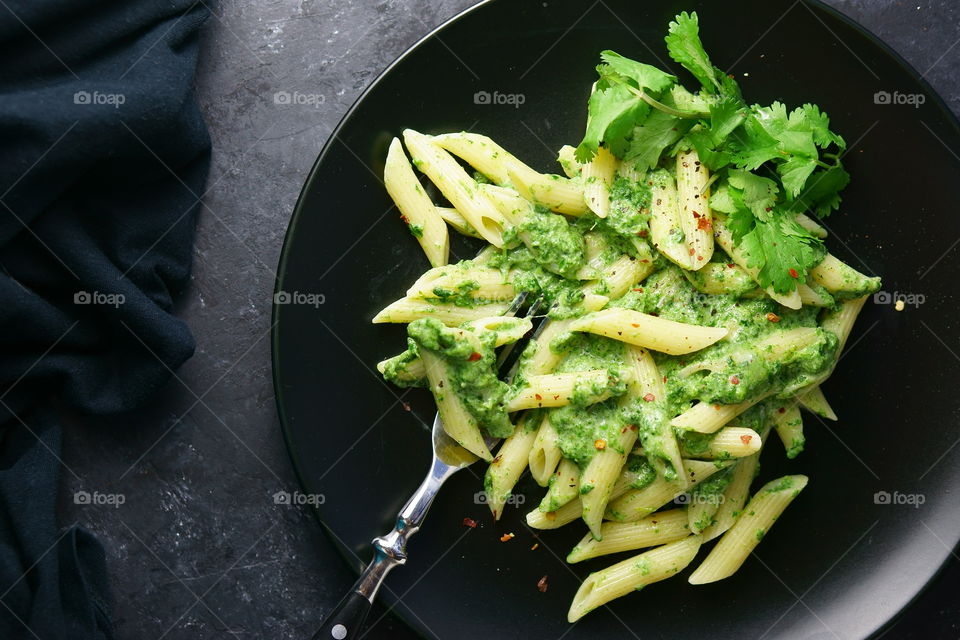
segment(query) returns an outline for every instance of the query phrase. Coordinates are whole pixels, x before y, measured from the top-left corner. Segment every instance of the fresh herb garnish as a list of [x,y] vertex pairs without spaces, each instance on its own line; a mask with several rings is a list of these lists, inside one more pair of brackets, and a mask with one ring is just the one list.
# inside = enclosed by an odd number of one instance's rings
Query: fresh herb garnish
[[695,149],[702,163],[714,174],[712,207],[726,214],[736,245],[749,259],[749,265],[758,270],[760,284],[786,294],[807,280],[807,274],[827,253],[822,241],[796,222],[796,214],[808,212],[822,219],[840,206],[840,192],[850,180],[840,159],[846,149],[846,141],[830,129],[829,117],[814,104],[805,104],[791,111],[780,101],[767,106],[746,104],[735,79],[714,65],[700,40],[698,14],[683,12],[671,23],[665,40],[670,57],[690,72],[702,86],[695,94],[682,87],[675,75],[605,50],[597,70],[599,77],[589,101],[587,131],[575,154],[579,162],[588,162],[602,145],[624,161],[630,161],[643,171],[667,165],[678,149]]

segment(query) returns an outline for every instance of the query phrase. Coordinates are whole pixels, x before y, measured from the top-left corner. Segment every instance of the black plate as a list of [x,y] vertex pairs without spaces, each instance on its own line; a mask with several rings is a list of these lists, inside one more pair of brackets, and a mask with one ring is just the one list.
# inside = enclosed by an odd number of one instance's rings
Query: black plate
[[[599,51],[608,48],[655,64],[667,61],[662,38],[668,22],[679,10],[698,10],[706,46],[719,66],[735,71],[750,101],[817,102],[852,146],[846,162],[854,180],[844,195],[843,211],[830,219],[832,251],[855,266],[884,277],[884,292],[912,295],[900,313],[881,296],[866,306],[839,370],[825,389],[842,420],[826,426],[808,418],[808,449],[797,461],[785,462],[778,442],[769,446],[761,478],[789,471],[809,474],[811,484],[735,577],[707,587],[691,587],[681,575],[587,616],[565,638],[630,637],[681,637],[864,638],[879,629],[912,600],[940,567],[960,536],[960,467],[950,449],[958,439],[956,280],[958,271],[957,158],[947,147],[960,148],[957,124],[942,102],[906,63],[855,24],[819,4],[610,0],[601,3],[501,0],[480,5],[450,22],[406,53],[364,93],[323,150],[304,188],[286,239],[277,287],[295,300],[275,306],[274,369],[278,404],[290,453],[306,492],[325,495],[319,515],[353,566],[370,555],[369,539],[391,528],[391,519],[427,469],[432,402],[426,392],[401,393],[380,381],[373,364],[403,347],[404,328],[368,324],[376,311],[403,291],[428,265],[399,220],[379,180],[388,141],[407,126],[431,133],[468,129],[488,134],[541,170],[556,171],[555,149],[578,140],[584,126],[585,104]],[[473,496],[481,488],[479,467],[455,476],[435,503],[425,528],[411,541],[409,565],[392,573],[382,596],[419,632],[443,638],[557,638],[566,632],[565,612],[581,578],[611,560],[607,558],[568,567],[560,559],[584,531],[576,525],[540,536],[538,550],[521,516],[541,494],[528,479],[519,484],[526,503],[495,526]],[[882,493],[922,494],[923,505],[885,504]],[[523,94],[518,107],[493,94]],[[461,525],[465,515],[482,522],[474,531]],[[549,592],[540,594],[535,583],[549,574]],[[922,106],[904,103],[907,94],[924,96]],[[468,257],[476,249],[461,243],[455,253]],[[323,295],[323,305],[310,305],[310,293]],[[498,541],[503,531],[517,534],[508,544]]]

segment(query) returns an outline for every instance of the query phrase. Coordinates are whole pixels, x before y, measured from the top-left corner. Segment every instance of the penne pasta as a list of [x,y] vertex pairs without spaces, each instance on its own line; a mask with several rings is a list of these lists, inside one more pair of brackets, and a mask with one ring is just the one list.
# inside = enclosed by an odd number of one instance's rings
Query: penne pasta
[[610,204],[610,189],[612,185],[617,165],[617,158],[604,147],[600,147],[597,152],[589,163],[582,165],[582,176],[584,200],[591,211],[600,218],[605,218],[609,212]]
[[420,245],[432,266],[436,267],[447,264],[449,251],[449,239],[447,229],[436,207],[424,191],[404,153],[400,139],[394,138],[389,147],[384,170],[384,184],[387,191],[400,211],[404,221]]
[[519,420],[513,434],[504,440],[499,450],[487,469],[484,481],[484,489],[487,503],[495,521],[499,519],[516,483],[527,466],[528,459],[539,424],[538,415],[527,413]]
[[589,532],[568,554],[567,561],[573,563],[605,555],[660,545],[684,538],[690,535],[687,514],[684,509],[674,509],[654,513],[637,521],[625,523],[613,522],[604,522],[601,526],[601,535],[599,539]]
[[472,227],[486,240],[491,244],[498,247],[503,247],[502,231],[503,221],[501,216],[473,178],[443,149],[436,145],[429,137],[407,128],[403,133],[405,143],[417,168],[429,178]]
[[548,491],[538,507],[540,511],[545,512],[555,511],[577,497],[579,493],[581,472],[577,464],[569,459],[564,458],[557,467],[556,471],[549,481]]
[[675,482],[670,482],[659,475],[651,484],[641,489],[629,489],[621,496],[610,501],[605,514],[606,519],[622,522],[632,522],[645,517],[683,494],[688,490],[732,463],[726,462],[708,462],[684,459],[683,464],[688,483],[686,488],[679,488]]
[[570,326],[570,331],[583,331],[600,335],[631,344],[673,355],[687,354],[704,348],[724,338],[730,332],[725,328],[718,328],[681,323],[668,320],[624,308],[615,308],[602,310],[574,320]]
[[801,474],[779,478],[764,485],[749,502],[742,513],[689,578],[689,584],[704,584],[717,581],[730,576],[738,570],[752,550],[757,546],[789,504],[806,485],[809,479]]
[[647,175],[651,189],[651,202],[650,209],[651,215],[649,223],[650,235],[653,245],[660,253],[683,269],[691,270],[693,266],[690,253],[684,239],[683,226],[680,219],[680,208],[676,184],[672,176],[663,169]]
[[612,376],[610,370],[604,369],[597,370],[526,376],[526,385],[517,391],[506,407],[508,412],[512,412],[527,409],[557,407],[573,403],[582,406],[604,401],[615,394],[617,385],[621,380],[621,376]]
[[449,326],[456,326],[469,321],[504,314],[509,308],[509,303],[495,303],[478,305],[469,307],[437,303],[405,297],[389,305],[372,318],[372,323],[409,323],[422,318],[435,318]]
[[678,152],[676,158],[676,178],[680,227],[683,233],[688,255],[689,268],[695,271],[709,263],[713,253],[714,246],[712,216],[708,202],[710,194],[709,188],[710,180],[709,171],[701,162],[695,149]]
[[465,408],[461,399],[451,391],[452,385],[447,367],[442,358],[427,349],[420,349],[420,355],[424,365],[430,389],[436,402],[439,415],[443,422],[445,432],[466,450],[484,460],[492,461],[493,457],[488,449],[476,420]]
[[568,614],[568,622],[575,622],[588,613],[605,603],[656,582],[672,577],[684,569],[693,560],[701,544],[701,536],[688,536],[683,539],[669,543],[620,562],[600,571],[590,574],[584,581],[575,595]]

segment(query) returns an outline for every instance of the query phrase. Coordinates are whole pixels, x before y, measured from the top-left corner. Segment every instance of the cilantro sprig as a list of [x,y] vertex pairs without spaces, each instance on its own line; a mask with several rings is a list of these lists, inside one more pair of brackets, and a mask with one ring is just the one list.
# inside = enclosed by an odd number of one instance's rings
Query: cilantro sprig
[[695,93],[684,88],[674,74],[605,50],[597,70],[599,77],[589,100],[587,129],[575,155],[580,162],[589,162],[602,144],[617,156],[647,170],[663,166],[681,149],[695,148],[702,163],[715,175],[711,207],[726,216],[737,246],[748,258],[750,266],[758,270],[760,284],[783,294],[791,291],[825,255],[824,243],[797,222],[797,214],[808,212],[822,219],[840,206],[840,192],[850,180],[840,160],[847,147],[843,138],[831,130],[828,115],[809,102],[790,111],[781,101],[767,106],[746,104],[735,78],[714,65],[701,42],[698,14],[683,12],[670,23],[665,40],[670,57],[692,75],[701,86]]

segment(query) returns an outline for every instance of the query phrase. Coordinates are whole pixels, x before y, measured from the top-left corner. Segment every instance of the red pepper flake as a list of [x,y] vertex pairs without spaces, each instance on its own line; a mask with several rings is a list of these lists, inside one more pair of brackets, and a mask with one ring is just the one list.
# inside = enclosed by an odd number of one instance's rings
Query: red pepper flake
[[476,521],[473,519],[469,517],[465,517],[463,520],[463,525],[472,529],[476,528],[478,526]]
[[734,263],[727,263],[727,267],[729,268],[733,268],[737,265]]
[[652,402],[656,399],[655,395],[651,393],[648,393],[643,396],[643,400],[647,402]]
[[749,445],[752,439],[752,435],[743,435],[739,437],[741,441],[744,445]]
[[694,255],[695,251],[695,249],[691,248],[688,250],[688,254],[691,256]]
[[770,207],[766,207],[765,210],[765,212],[769,212],[773,209]]
[[540,543],[534,543],[530,549],[532,551],[536,550],[538,548],[539,544]]
[[740,381],[741,380],[735,375],[730,377],[730,383],[734,385],[739,385]]
[[599,439],[595,440],[594,445],[597,450],[603,450],[606,448],[607,444],[605,440],[601,438],[602,439]]
[[411,405],[407,402],[403,401],[401,402],[403,410],[410,412],[412,411]]
[[557,394],[553,396],[554,400],[559,400],[560,396],[561,395]]
[[697,226],[698,230],[709,230],[712,226],[710,219],[703,216],[698,219]]
[[405,215],[401,214],[400,219],[401,217],[402,222],[406,223],[404,224],[409,224],[409,220]]
[[506,542],[510,540],[516,536],[512,533],[506,533],[500,537],[500,541],[502,542]]
[[718,411],[721,409],[721,405],[717,404],[715,404],[714,403],[713,408]]
[[647,230],[642,230],[637,233],[637,234],[639,237],[644,238],[648,237],[648,235],[649,235]]
[[798,272],[794,269],[790,267],[789,272],[789,273],[792,278],[796,279],[800,276],[798,276]]
[[780,318],[776,313],[770,312],[766,314],[766,319],[771,322],[776,323],[780,321]]
[[635,328],[639,328],[640,326],[640,324],[636,323],[631,323],[631,326]]
[[544,575],[537,583],[537,587],[539,591],[543,593],[547,592],[548,588],[548,576]]
[[632,425],[629,425],[631,431],[635,431],[637,430],[637,426],[634,424],[630,424]]
[[634,288],[633,290],[634,292],[638,292],[643,293],[644,291],[644,289],[642,288]]
[[541,395],[542,394],[537,393],[536,395],[535,393],[535,398],[537,401],[541,401],[543,399]]
[[474,352],[469,356],[468,360],[472,362],[480,360],[482,356],[479,352]]
[[778,413],[785,413],[786,409],[785,407],[781,407],[778,409]]
[[663,383],[666,383],[667,381],[667,376],[663,376]]

